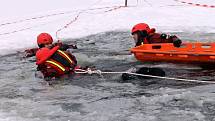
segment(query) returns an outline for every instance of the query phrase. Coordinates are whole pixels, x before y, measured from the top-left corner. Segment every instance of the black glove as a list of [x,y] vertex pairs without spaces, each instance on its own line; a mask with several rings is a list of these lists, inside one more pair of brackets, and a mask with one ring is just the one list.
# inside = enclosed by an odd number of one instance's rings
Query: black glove
[[60,47],[60,50],[66,51],[69,47],[70,46],[66,44],[62,44]]
[[181,40],[177,38],[178,39],[174,39],[173,42],[174,47],[181,47],[179,46],[183,43],[182,42]]
[[167,38],[167,34],[161,34],[160,37],[162,39],[166,39]]
[[67,45],[71,48],[74,49],[78,49],[77,46],[78,45]]

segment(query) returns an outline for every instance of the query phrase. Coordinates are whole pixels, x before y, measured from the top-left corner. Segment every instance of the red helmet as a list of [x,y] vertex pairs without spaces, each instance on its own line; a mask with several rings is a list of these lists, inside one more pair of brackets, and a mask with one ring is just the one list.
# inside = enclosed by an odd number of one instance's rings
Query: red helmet
[[37,38],[37,43],[38,45],[50,43],[50,45],[53,41],[53,39],[50,34],[46,33],[42,33],[38,35]]
[[136,24],[132,29],[132,32],[130,33],[134,33],[138,31],[147,31],[145,32],[149,33],[151,29],[150,28],[148,25],[149,24],[143,23],[138,23],[140,24]]
[[55,46],[54,48],[50,49],[45,47],[38,50],[36,54],[36,61],[37,59],[36,63],[37,65],[41,64],[47,60],[50,58],[48,57],[51,57],[59,48],[59,46]]

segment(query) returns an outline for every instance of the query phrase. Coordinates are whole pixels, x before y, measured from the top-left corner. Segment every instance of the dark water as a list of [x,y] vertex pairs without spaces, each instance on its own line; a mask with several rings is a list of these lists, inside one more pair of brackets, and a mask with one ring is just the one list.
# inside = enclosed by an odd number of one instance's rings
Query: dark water
[[[211,121],[215,120],[215,86],[211,84],[194,83],[170,80],[162,79],[140,79],[136,78],[124,82],[119,74],[108,74],[102,76],[94,75],[76,75],[73,77],[59,79],[49,84],[40,77],[36,71],[35,61],[35,57],[24,59],[22,57],[22,53],[0,56],[0,121],[174,121]],[[211,70],[203,69],[197,66],[181,64],[161,63],[145,63],[137,62],[133,56],[129,54],[128,48],[133,46],[132,40],[128,32],[106,32],[77,39],[68,39],[64,42],[73,43],[77,43],[79,49],[70,51],[77,57],[80,65],[93,67],[105,71],[125,71],[132,67],[157,67],[161,68],[166,72],[166,76],[171,77],[183,78],[201,80],[214,81],[215,71]],[[194,41],[198,38],[205,41],[210,41],[215,37],[214,34],[190,33],[173,33],[178,35],[183,39],[190,41]]]

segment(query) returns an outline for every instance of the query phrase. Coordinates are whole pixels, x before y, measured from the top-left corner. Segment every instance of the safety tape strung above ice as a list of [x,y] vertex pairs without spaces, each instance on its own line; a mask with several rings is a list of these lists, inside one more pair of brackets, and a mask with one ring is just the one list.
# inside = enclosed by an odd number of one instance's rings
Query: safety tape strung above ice
[[[74,19],[69,22],[64,26],[56,31],[56,37],[59,41],[61,39],[58,37],[58,33],[64,29],[68,28],[71,24],[77,21],[80,15],[81,14],[90,10],[91,9],[87,9],[87,10],[80,11]],[[129,6],[113,6],[108,8],[111,8],[107,10],[102,11],[105,13],[113,11],[121,8],[127,7]]]
[[[14,24],[22,23],[23,22],[35,20],[40,19],[42,19],[55,16],[64,15],[70,14],[78,11],[82,11],[80,12],[79,12],[77,16],[76,16],[74,20],[71,21],[62,28],[57,31],[57,32],[63,30],[61,29],[67,28],[67,27],[78,19],[79,15],[85,11],[101,10],[105,9],[104,10],[104,12],[109,12],[120,8],[124,6],[112,6],[110,7],[102,7],[94,8],[79,10],[74,11],[70,11],[58,13],[51,14],[39,16],[30,18],[22,19],[15,21],[3,23],[0,23],[0,27],[9,25]],[[30,26],[32,27],[21,28],[23,29],[18,29],[13,31],[2,33],[0,33],[0,36],[5,35],[11,34],[23,31],[32,29],[33,28],[38,27],[36,26]],[[45,24],[42,24],[39,26],[43,25]]]
[[[79,10],[69,11],[57,13],[50,14],[38,16],[24,19],[22,19],[14,21],[2,23],[0,23],[0,27],[3,26],[14,24],[22,23],[23,22],[35,20],[40,19],[44,19],[50,17],[62,15],[72,14],[70,13],[78,12],[78,13],[73,20],[72,20],[64,26],[56,31],[56,35],[57,39],[59,39],[57,34],[62,30],[68,27],[78,19],[80,15],[81,14],[85,12],[97,10],[103,10],[104,13],[110,12],[121,8],[128,7],[134,7],[138,6],[138,0],[137,1],[137,5],[135,6],[109,6],[105,7],[89,8],[80,10],[79,8]],[[33,29],[31,28],[35,28],[35,26],[31,26],[33,27],[28,27],[24,28],[11,31],[10,32],[0,33],[0,36],[5,35],[7,35],[23,31]],[[101,1],[102,0],[100,0],[95,3],[97,3]],[[40,24],[43,25],[45,24]]]
[[175,0],[173,1],[179,2],[185,4],[196,6],[201,7],[211,8],[215,8],[215,5],[211,5],[203,4],[196,3],[188,2],[180,0]]

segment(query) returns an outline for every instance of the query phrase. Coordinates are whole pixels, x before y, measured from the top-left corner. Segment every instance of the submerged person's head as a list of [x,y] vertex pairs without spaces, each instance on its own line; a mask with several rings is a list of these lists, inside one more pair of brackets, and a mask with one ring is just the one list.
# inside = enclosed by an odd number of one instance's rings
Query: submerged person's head
[[37,43],[39,47],[40,48],[44,47],[48,47],[48,48],[52,45],[53,41],[53,39],[51,35],[47,33],[42,33],[38,35],[37,38]]

